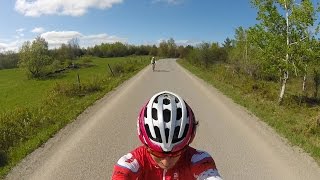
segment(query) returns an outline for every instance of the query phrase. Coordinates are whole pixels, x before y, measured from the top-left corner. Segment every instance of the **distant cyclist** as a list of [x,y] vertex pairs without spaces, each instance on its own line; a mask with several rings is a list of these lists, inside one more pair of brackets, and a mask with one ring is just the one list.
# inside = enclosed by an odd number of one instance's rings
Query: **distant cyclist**
[[156,62],[155,57],[152,57],[151,62],[153,72],[155,70],[155,66]]
[[198,123],[195,118],[193,111],[185,101],[180,97],[172,92],[165,91],[156,94],[141,108],[137,123],[138,136],[143,145],[137,148],[120,158],[114,168],[112,178],[114,180],[137,180],[157,180],[161,179],[166,180],[222,180],[219,174],[214,161],[212,157],[206,152],[195,149],[189,146],[195,136]]

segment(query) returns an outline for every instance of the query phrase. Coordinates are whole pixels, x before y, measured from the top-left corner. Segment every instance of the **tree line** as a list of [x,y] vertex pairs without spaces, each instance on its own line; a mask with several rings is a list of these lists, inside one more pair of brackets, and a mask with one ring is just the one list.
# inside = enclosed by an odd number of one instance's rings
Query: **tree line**
[[99,45],[95,45],[94,47],[81,48],[79,45],[79,40],[75,38],[70,40],[67,44],[62,44],[59,48],[49,49],[47,41],[39,35],[32,41],[27,41],[23,43],[18,52],[11,51],[0,53],[0,69],[23,68],[30,78],[41,78],[65,68],[72,68],[79,61],[76,61],[82,57],[92,56],[105,58],[108,57],[123,57],[133,55],[145,55],[165,57],[179,57],[184,54],[185,54],[183,46],[177,46],[172,38],[167,41],[162,41],[158,47],[155,45],[130,45],[119,42],[111,43],[103,43]]

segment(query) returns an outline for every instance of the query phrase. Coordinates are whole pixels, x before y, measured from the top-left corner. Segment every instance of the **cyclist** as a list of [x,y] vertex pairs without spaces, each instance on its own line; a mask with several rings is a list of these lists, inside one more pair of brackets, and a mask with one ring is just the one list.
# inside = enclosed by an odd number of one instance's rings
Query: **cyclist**
[[153,71],[155,70],[155,66],[156,60],[155,62],[155,57],[152,57],[151,62],[152,67]]
[[190,107],[180,96],[168,91],[164,91],[154,95],[141,109],[138,117],[137,124],[138,136],[143,145],[120,158],[114,168],[112,178],[114,180],[123,179],[127,180],[146,179],[154,180],[158,179],[186,180],[196,179],[203,180],[222,180],[219,174],[214,161],[212,157],[206,152],[195,149],[189,146],[195,136],[198,123],[195,119],[194,113]]

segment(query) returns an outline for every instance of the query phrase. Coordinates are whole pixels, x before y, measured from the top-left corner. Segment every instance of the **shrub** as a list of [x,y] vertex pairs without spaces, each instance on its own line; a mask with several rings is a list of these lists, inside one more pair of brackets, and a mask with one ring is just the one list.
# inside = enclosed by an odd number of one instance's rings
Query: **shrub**
[[90,56],[84,56],[80,58],[80,61],[84,64],[89,64],[93,62],[92,59],[94,57]]
[[20,108],[0,115],[0,149],[3,151],[7,151],[10,147],[15,145],[20,142],[28,138],[29,134],[33,132],[30,130],[30,126],[35,125],[35,121],[36,121],[33,116],[33,114],[30,110],[22,108]]
[[93,93],[99,91],[103,89],[103,80],[96,77],[95,77],[90,80],[79,84],[73,83],[56,83],[56,84],[53,89],[53,91],[55,94],[72,97],[77,96],[84,96],[87,94]]
[[103,81],[103,79],[100,79],[96,76],[94,77],[90,80],[84,84],[83,89],[84,92],[87,93],[93,93],[99,91],[100,91],[104,88],[102,88],[104,79]]
[[119,75],[125,72],[125,69],[123,63],[116,63],[118,64],[114,64],[111,68],[113,72],[115,75]]

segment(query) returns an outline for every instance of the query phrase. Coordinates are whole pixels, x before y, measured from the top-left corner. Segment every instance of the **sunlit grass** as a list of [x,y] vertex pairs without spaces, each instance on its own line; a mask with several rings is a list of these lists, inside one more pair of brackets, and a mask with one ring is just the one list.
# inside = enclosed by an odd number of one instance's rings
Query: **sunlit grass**
[[[262,81],[257,81],[243,75],[233,74],[231,70],[227,70],[226,66],[222,64],[212,66],[210,69],[205,70],[199,67],[192,65],[185,61],[179,60],[178,62],[184,67],[200,78],[211,84],[227,96],[233,99],[237,103],[243,106],[269,125],[279,134],[289,140],[290,143],[294,146],[298,146],[305,150],[308,153],[320,164],[320,125],[316,122],[320,117],[320,104],[312,104],[304,102],[300,104],[298,100],[294,95],[301,91],[301,81],[298,79],[294,79],[289,82],[287,86],[287,93],[283,105],[278,104],[279,83]],[[309,91],[307,93],[311,94],[313,92]],[[309,86],[312,84],[310,81]]]
[[110,69],[109,71],[108,64],[112,65],[120,61],[142,60],[142,57],[124,57],[122,58],[92,58],[92,62],[93,66],[74,70],[68,70],[64,72],[55,78],[38,80],[36,79],[28,79],[24,72],[20,69],[0,70],[0,113],[14,108],[15,107],[27,107],[38,106],[43,100],[47,95],[46,94],[56,83],[63,82],[78,83],[78,78],[77,73],[80,77],[80,81],[85,81],[95,76],[103,77],[107,77],[111,76]]
[[[1,92],[0,97],[1,101],[0,122],[0,179],[14,166],[23,158],[35,149],[45,142],[59,130],[72,121],[90,105],[123,82],[135,74],[149,63],[149,57],[124,57],[122,58],[92,58],[92,65],[84,68],[69,70],[49,79],[37,80],[27,79],[24,73],[18,69],[0,71]],[[107,64],[110,64],[111,68],[117,67],[119,70],[113,77]],[[78,86],[78,73],[80,77],[80,86]]]

